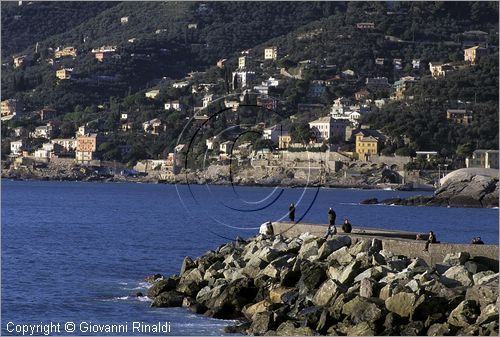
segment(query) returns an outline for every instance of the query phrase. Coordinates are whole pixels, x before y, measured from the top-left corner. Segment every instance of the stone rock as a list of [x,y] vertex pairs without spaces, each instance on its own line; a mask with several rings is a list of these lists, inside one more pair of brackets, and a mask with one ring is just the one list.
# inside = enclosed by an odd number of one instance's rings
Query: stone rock
[[453,286],[459,285],[467,287],[473,285],[473,280],[470,274],[465,267],[461,265],[456,265],[458,266],[453,266],[446,271],[443,275],[441,282],[446,285]]
[[315,259],[317,258],[320,246],[320,240],[318,239],[314,239],[316,240],[311,240],[306,243],[304,243],[299,251],[298,256],[298,258],[302,260],[309,259]]
[[380,239],[374,238],[371,241],[371,245],[369,249],[369,253],[372,254],[377,253],[381,251],[383,247],[382,242]]
[[376,304],[371,302],[364,298],[360,297],[355,297],[354,299],[348,302],[343,306],[342,313],[345,315],[350,317],[352,322],[356,324],[363,322],[374,322],[378,320],[382,317],[382,311]]
[[459,327],[465,327],[469,325],[474,323],[478,317],[479,311],[478,305],[475,301],[471,300],[464,300],[451,312],[448,318],[447,322],[452,325]]
[[181,267],[180,274],[178,275],[183,276],[184,273],[189,270],[196,267],[196,265],[192,259],[188,256],[186,256],[183,261]]
[[261,273],[261,274],[266,275],[272,278],[280,278],[281,272],[282,271],[287,268],[290,269],[291,267],[295,262],[295,255],[291,254],[287,254],[277,258],[267,265]]
[[357,242],[349,248],[349,252],[350,254],[355,256],[360,253],[363,252],[368,252],[371,246],[371,241],[367,240],[360,240]]
[[238,279],[229,283],[215,300],[214,300],[212,309],[214,313],[213,318],[227,318],[231,319],[239,316],[243,307],[254,300],[258,291],[258,289],[254,287],[253,282],[247,278],[242,279]]
[[286,295],[291,292],[296,292],[296,288],[280,287],[270,290],[269,294],[269,298],[272,303],[284,303],[283,299],[286,298]]
[[418,293],[419,289],[420,291],[420,286],[419,282],[415,279],[413,279],[407,283],[406,286],[408,288],[414,293]]
[[464,265],[465,268],[472,274],[473,274],[473,280],[475,275],[476,274],[480,272],[487,271],[488,269],[487,267],[479,263],[472,261],[467,261]]
[[498,283],[493,285],[476,285],[467,289],[465,299],[478,301],[481,309],[482,310],[490,304],[496,303],[499,297],[499,292]]
[[448,253],[443,260],[443,263],[451,266],[464,265],[470,257],[470,254],[466,252],[458,252],[456,253]]
[[259,258],[258,256],[253,256],[253,257],[249,259],[244,268],[241,270],[243,274],[251,278],[256,278],[267,265],[267,263]]
[[427,332],[427,336],[448,336],[453,335],[453,332],[448,323],[435,323],[429,327]]
[[151,305],[153,307],[181,307],[182,305],[183,300],[183,296],[181,293],[174,291],[167,291],[161,293],[157,296],[154,299]]
[[498,306],[494,304],[490,304],[484,308],[477,319],[476,323],[477,325],[481,325],[496,321],[498,322],[499,318],[499,313]]
[[339,276],[338,281],[343,284],[346,284],[352,282],[356,276],[360,273],[361,263],[360,261],[356,260],[352,262],[347,266],[346,266]]
[[241,323],[240,323],[233,325],[226,326],[224,329],[224,332],[234,334],[245,334],[245,333],[251,326],[251,322],[243,322]]
[[258,257],[263,261],[267,262],[268,263],[277,258],[280,254],[279,252],[268,247],[264,247],[258,254]]
[[377,284],[377,283],[374,279],[370,278],[363,278],[360,283],[360,287],[359,294],[362,297],[366,298],[370,298],[375,296],[375,288]]
[[389,267],[389,268],[398,272],[400,272],[404,270],[407,266],[408,264],[406,259],[394,259],[389,261],[388,260],[387,264]]
[[372,324],[371,324],[367,322],[362,322],[359,324],[354,325],[349,328],[348,329],[346,333],[350,336],[374,336],[376,335],[376,331]]
[[378,204],[379,202],[377,198],[369,198],[371,199],[366,199],[360,202],[360,204]]
[[359,274],[354,278],[354,282],[359,282],[366,278],[371,278],[376,280],[380,280],[383,277],[387,275],[387,268],[383,266],[375,266],[366,270]]
[[149,298],[153,298],[157,296],[161,293],[167,291],[175,290],[179,281],[180,280],[176,277],[170,277],[166,279],[162,279],[154,283],[148,290],[147,295]]
[[[440,314],[446,312],[446,299],[429,295],[422,294],[415,302],[411,311],[410,318],[411,320],[420,321],[425,321],[431,316],[438,313]],[[441,317],[441,315],[438,316]]]
[[493,274],[490,274],[478,279],[477,281],[477,285],[481,285],[485,284],[492,283],[498,284],[498,278],[499,274],[497,273]]
[[329,263],[337,262],[340,265],[347,265],[352,262],[353,258],[349,251],[348,247],[345,246],[333,252],[328,256],[327,261]]
[[328,257],[334,252],[343,247],[347,247],[350,246],[351,242],[351,238],[348,236],[339,236],[325,241],[322,245],[318,251],[319,260],[320,259],[324,259]]
[[397,314],[402,317],[409,317],[413,309],[416,300],[416,296],[412,293],[400,292],[390,297],[385,300],[386,309]]
[[242,311],[243,315],[248,319],[252,321],[255,314],[268,311],[268,309],[271,305],[271,303],[270,302],[266,300],[262,300],[262,301],[252,304],[245,305]]
[[423,330],[424,330],[424,326],[423,322],[419,321],[412,321],[400,328],[400,335],[403,336],[417,336],[421,335]]
[[144,280],[149,283],[154,283],[158,281],[158,280],[163,278],[164,277],[160,274],[158,273],[146,277]]
[[255,314],[252,322],[250,328],[250,332],[251,330],[253,334],[259,335],[263,335],[267,333],[267,331],[272,330],[274,324],[273,317],[272,313],[268,312],[260,312],[256,314]]
[[376,253],[372,254],[372,265],[376,266],[381,265],[385,265],[386,263],[386,261],[383,255],[379,253]]
[[321,307],[313,306],[309,307],[307,307],[299,311],[298,315],[297,316],[298,319],[305,322],[305,325],[314,327],[317,326],[323,310]]
[[472,276],[474,284],[477,285],[478,285],[478,282],[483,278],[487,276],[493,275],[495,274],[493,271],[489,270],[485,271],[482,271],[477,273]]
[[312,300],[313,304],[319,306],[324,306],[326,305],[341,292],[345,289],[340,286],[332,279],[328,279],[322,284],[315,294]]
[[301,272],[301,276],[298,282],[299,289],[307,291],[315,289],[326,279],[326,274],[325,270],[323,266],[317,263],[313,263],[308,261],[304,261],[300,266]]
[[295,327],[295,326],[292,321],[284,321],[286,322],[281,323],[277,329],[276,332],[277,336],[311,336],[318,335],[309,327]]

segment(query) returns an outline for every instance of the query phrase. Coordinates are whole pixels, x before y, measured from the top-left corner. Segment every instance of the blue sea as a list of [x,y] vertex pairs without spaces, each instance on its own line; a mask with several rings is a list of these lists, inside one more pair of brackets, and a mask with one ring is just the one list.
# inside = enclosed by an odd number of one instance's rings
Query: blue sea
[[[252,187],[167,185],[157,184],[10,181],[2,180],[2,221],[1,244],[2,254],[1,285],[2,335],[19,335],[23,325],[59,324],[59,331],[54,327],[50,334],[79,335],[111,335],[104,332],[82,331],[86,327],[107,324],[121,324],[128,327],[127,333],[111,333],[126,335],[143,335],[147,333],[132,331],[132,322],[147,324],[169,323],[170,333],[149,333],[155,335],[222,335],[224,326],[232,323],[192,314],[183,308],[151,308],[149,303],[134,296],[137,291],[146,292],[145,277],[154,273],[167,275],[178,273],[184,256],[196,257],[238,236],[247,237],[257,234],[260,223],[286,218],[289,203],[294,202],[297,208],[296,219],[312,223],[327,223],[327,207],[334,207],[339,221],[347,216],[353,225],[425,232],[433,230],[442,242],[469,242],[472,237],[479,236],[488,244],[498,244],[498,209],[473,209],[368,205],[359,205],[360,201],[369,198],[405,197],[425,193],[376,190],[297,188],[293,189]],[[65,324],[74,322],[75,332],[65,331]]]

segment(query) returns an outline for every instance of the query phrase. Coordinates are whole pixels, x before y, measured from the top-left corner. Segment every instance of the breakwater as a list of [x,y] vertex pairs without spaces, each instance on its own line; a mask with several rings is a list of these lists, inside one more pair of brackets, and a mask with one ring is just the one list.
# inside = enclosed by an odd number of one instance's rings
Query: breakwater
[[470,335],[498,335],[498,274],[466,251],[447,253],[439,263],[429,263],[422,258],[391,251],[399,248],[389,241],[400,241],[404,245],[421,244],[402,239],[374,237],[356,233],[349,235],[337,235],[329,239],[309,233],[295,235],[290,228],[285,234],[260,234],[248,240],[228,243],[195,259],[185,257],[179,274],[168,277],[157,275],[147,279],[153,284],[146,295],[153,299],[152,307],[184,306],[196,313],[218,318],[240,319],[241,323],[227,328],[227,331],[258,335],[447,335],[451,334]]

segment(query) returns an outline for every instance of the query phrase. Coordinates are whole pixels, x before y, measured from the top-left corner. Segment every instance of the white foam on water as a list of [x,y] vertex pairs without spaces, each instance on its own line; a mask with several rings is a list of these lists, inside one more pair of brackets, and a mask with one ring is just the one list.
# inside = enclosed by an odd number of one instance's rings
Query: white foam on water
[[138,300],[142,302],[153,302],[153,299],[148,298],[150,297],[144,296],[139,296],[141,297],[136,297],[137,299]]

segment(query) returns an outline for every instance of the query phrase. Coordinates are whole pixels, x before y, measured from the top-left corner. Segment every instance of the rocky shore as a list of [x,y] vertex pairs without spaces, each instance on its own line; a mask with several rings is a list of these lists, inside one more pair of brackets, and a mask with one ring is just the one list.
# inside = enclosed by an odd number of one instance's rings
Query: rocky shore
[[382,250],[381,240],[337,235],[328,240],[305,233],[299,237],[287,238],[282,236],[260,234],[248,240],[228,243],[193,260],[189,256],[184,259],[179,275],[164,277],[158,274],[146,279],[153,284],[146,295],[153,300],[152,307],[186,307],[193,312],[217,318],[241,320],[237,325],[227,327],[226,332],[256,335],[499,335],[499,319],[498,274],[477,262],[465,252],[448,254],[442,262],[432,267],[420,258],[413,259]]
[[364,204],[379,204],[394,205],[417,206],[432,206],[455,207],[488,208],[499,206],[499,186],[498,171],[489,172],[465,169],[461,169],[451,173],[443,179],[441,187],[435,191],[433,195],[427,196],[416,196],[408,198],[391,198],[380,201],[375,198],[365,200],[360,203]]

